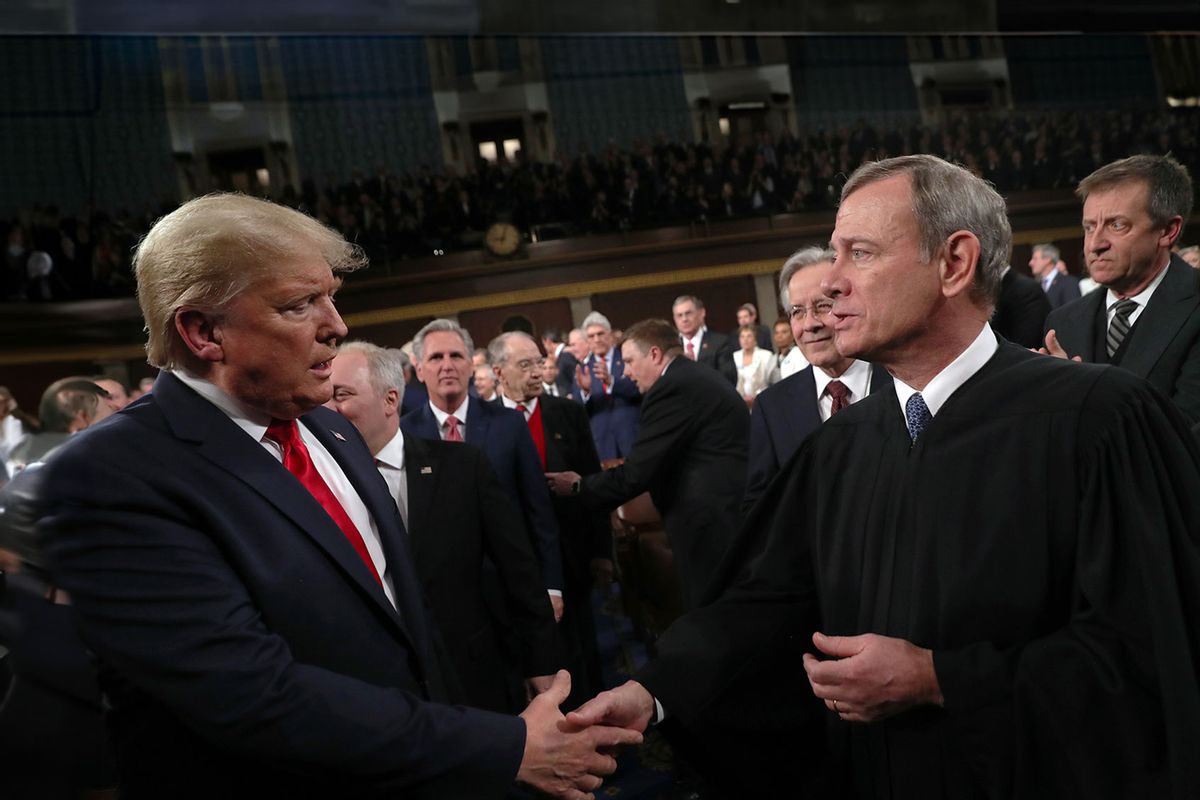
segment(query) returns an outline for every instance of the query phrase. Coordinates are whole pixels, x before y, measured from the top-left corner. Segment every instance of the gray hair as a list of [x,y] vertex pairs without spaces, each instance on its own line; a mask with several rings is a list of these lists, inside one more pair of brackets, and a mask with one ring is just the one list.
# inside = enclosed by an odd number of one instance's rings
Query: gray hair
[[221,312],[237,295],[280,269],[282,262],[321,257],[334,272],[348,272],[367,265],[367,259],[361,248],[346,241],[340,233],[299,211],[264,200],[233,193],[216,193],[193,199],[157,221],[137,247],[133,260],[138,299],[148,335],[147,362],[165,370],[189,363],[193,357],[175,329],[175,313],[182,306],[192,306],[208,312]]
[[474,343],[469,333],[462,326],[450,319],[441,318],[433,320],[420,329],[414,337],[412,343],[415,362],[423,362],[424,344],[425,337],[430,333],[437,332],[445,332],[457,334],[463,341],[468,359],[474,352]]
[[344,343],[339,349],[339,355],[348,352],[358,352],[365,356],[368,372],[368,378],[374,390],[383,397],[389,389],[395,389],[399,395],[399,401],[402,401],[405,387],[405,375],[401,358],[402,352],[395,349],[387,349],[366,341],[358,340]]
[[1147,210],[1154,226],[1165,226],[1175,215],[1182,218],[1180,234],[1190,215],[1194,198],[1191,178],[1186,167],[1169,155],[1161,156],[1142,154],[1119,160],[1101,167],[1079,182],[1075,192],[1081,201],[1085,201],[1091,192],[1108,189],[1120,184],[1143,181],[1148,187]]
[[676,307],[687,302],[691,302],[694,306],[696,310],[703,310],[705,307],[703,301],[693,295],[686,294],[676,297],[671,306],[672,310]]
[[930,155],[919,154],[898,157],[862,165],[850,176],[842,190],[841,201],[863,187],[898,175],[908,175],[911,185],[912,209],[919,231],[919,256],[928,263],[952,234],[961,229],[972,233],[980,242],[980,252],[970,298],[978,304],[994,308],[1004,268],[1011,256],[1012,236],[1004,199],[989,184],[960,166]]
[[537,343],[532,336],[522,331],[511,331],[499,335],[488,344],[489,362],[494,366],[502,366],[508,361],[508,342],[515,338],[525,339],[537,347]]
[[593,326],[598,326],[607,331],[611,331],[612,327],[607,317],[598,312],[594,311],[586,316],[580,328],[586,333],[586,329]]
[[1058,247],[1052,244],[1045,243],[1035,244],[1032,249],[1035,252],[1039,252],[1056,263],[1060,258],[1060,251]]
[[787,313],[791,306],[788,289],[791,278],[802,268],[825,262],[832,262],[835,256],[834,251],[828,248],[814,245],[802,248],[794,252],[784,263],[780,273],[779,282],[779,299],[781,308]]

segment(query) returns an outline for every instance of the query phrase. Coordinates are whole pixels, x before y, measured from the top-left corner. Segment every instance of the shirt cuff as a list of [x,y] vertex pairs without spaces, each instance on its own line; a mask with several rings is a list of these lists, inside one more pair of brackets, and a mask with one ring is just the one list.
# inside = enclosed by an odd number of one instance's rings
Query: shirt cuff
[[549,595],[554,597],[558,597],[562,598],[563,594],[562,590],[558,589],[547,589]]
[[655,708],[655,714],[650,723],[652,725],[656,725],[662,722],[665,718],[665,711],[660,701],[655,696],[654,700]]

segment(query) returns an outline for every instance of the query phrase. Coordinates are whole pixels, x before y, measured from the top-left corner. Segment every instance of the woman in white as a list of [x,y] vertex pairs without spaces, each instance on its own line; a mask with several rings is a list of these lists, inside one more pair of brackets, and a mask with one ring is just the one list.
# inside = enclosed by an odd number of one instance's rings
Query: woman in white
[[737,389],[748,405],[752,405],[757,394],[766,388],[779,377],[773,373],[773,362],[772,353],[757,346],[757,335],[754,327],[750,325],[740,327],[738,333],[740,350],[732,354],[737,372]]

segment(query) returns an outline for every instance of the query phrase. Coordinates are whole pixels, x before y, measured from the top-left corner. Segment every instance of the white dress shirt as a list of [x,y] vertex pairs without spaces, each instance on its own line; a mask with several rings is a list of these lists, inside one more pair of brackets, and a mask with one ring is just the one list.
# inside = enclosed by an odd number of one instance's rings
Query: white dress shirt
[[[375,521],[340,465],[303,422],[296,421],[300,437],[307,449],[315,467],[360,534],[382,583],[385,594],[394,607],[396,603],[392,580],[383,551],[379,531]],[[222,389],[210,381],[176,370],[172,373],[185,384],[226,414],[237,426],[259,443],[281,464],[283,460],[282,448],[275,442],[266,437],[266,431],[271,422],[270,418],[245,407]]]
[[[1154,292],[1164,279],[1166,271],[1165,266],[1147,287],[1138,294],[1127,298],[1137,303],[1137,308],[1130,314],[1129,323],[1131,327],[1144,310]],[[1114,307],[1121,300],[1112,289],[1108,289],[1106,299],[1107,326],[1111,324],[1116,312]]]
[[816,389],[819,413],[823,423],[832,416],[833,398],[826,393],[826,389],[832,380],[838,380],[850,391],[848,402],[852,404],[859,401],[869,394],[872,371],[868,362],[855,359],[842,375],[836,378],[831,377],[818,367],[814,367],[813,372]]
[[447,431],[445,424],[448,417],[452,415],[458,419],[458,429],[464,440],[466,439],[466,433],[467,417],[469,402],[469,396],[465,396],[461,404],[450,414],[439,409],[430,399],[429,404],[437,422],[439,435],[444,441],[446,438]]
[[683,352],[687,358],[687,346],[689,342],[693,345],[695,360],[698,360],[701,353],[701,347],[704,334],[707,330],[707,326],[703,326],[691,337],[687,337],[679,334],[683,345]]
[[387,484],[391,495],[395,501],[407,532],[409,526],[408,505],[408,494],[402,430],[397,429],[394,436],[375,456],[376,466]]
[[[953,393],[985,365],[998,348],[998,340],[989,325],[985,323],[976,339],[956,358],[932,379],[920,392],[931,415],[935,417],[940,409]],[[908,399],[918,391],[894,377],[894,384],[902,413],[905,412]]]
[[[524,417],[527,423],[531,418],[537,407],[538,401],[538,397],[532,397],[520,404],[525,406]],[[510,398],[502,392],[498,393],[502,403],[505,407],[516,411],[518,403]]]

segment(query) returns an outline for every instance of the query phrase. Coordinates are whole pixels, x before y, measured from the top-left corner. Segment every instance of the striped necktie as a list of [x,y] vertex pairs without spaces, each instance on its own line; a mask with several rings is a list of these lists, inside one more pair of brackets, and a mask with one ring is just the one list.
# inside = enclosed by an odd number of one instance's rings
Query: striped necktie
[[1106,342],[1107,355],[1111,359],[1118,350],[1128,334],[1130,329],[1130,317],[1139,305],[1135,300],[1125,299],[1116,303],[1114,307],[1115,313],[1107,331]]

